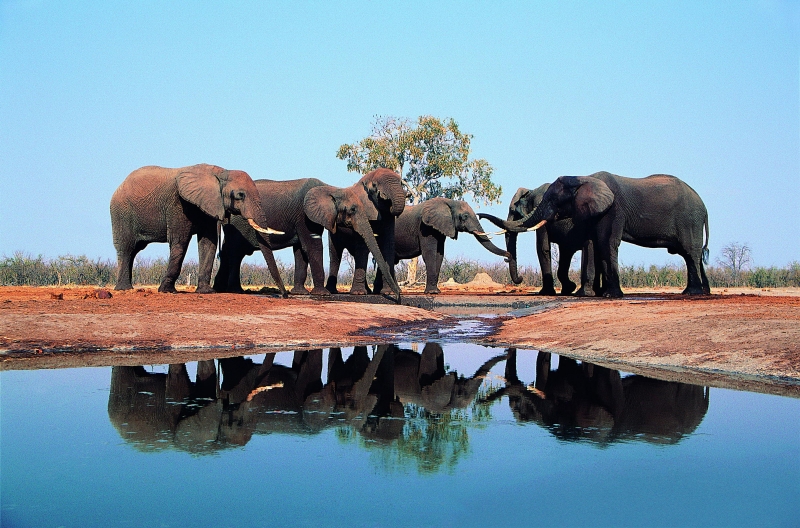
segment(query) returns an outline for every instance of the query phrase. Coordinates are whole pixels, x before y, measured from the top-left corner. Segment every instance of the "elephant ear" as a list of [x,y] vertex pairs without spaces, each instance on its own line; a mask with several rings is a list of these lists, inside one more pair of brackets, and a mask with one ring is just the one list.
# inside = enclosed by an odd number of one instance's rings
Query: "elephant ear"
[[177,177],[178,193],[183,199],[197,206],[205,213],[220,220],[224,220],[225,212],[220,181],[214,171],[207,168],[192,167],[179,173]]
[[577,177],[577,179],[580,183],[575,195],[575,213],[577,218],[582,219],[587,219],[595,217],[604,213],[610,208],[614,201],[614,195],[610,188],[601,180],[595,177]]
[[446,236],[452,238],[456,238],[456,233],[455,224],[450,207],[447,203],[439,199],[435,198],[422,203],[419,207],[422,207],[422,222],[442,233]]
[[336,225],[337,209],[333,194],[334,188],[327,186],[319,186],[311,189],[307,192],[304,201],[304,211],[306,215],[311,221],[321,225],[332,233],[336,233]]

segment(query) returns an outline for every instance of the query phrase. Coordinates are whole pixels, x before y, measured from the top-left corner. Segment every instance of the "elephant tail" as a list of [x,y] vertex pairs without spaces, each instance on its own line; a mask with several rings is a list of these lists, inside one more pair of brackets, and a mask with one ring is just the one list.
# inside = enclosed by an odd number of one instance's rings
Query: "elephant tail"
[[709,231],[709,227],[708,216],[707,214],[704,225],[705,231],[705,243],[702,250],[702,259],[704,264],[707,265],[709,264],[709,251],[708,246],[710,234]]

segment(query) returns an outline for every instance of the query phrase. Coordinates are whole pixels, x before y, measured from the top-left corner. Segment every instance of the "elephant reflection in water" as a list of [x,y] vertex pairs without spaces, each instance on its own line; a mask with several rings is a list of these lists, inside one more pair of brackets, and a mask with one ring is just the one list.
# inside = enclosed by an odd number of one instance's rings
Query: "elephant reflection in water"
[[698,427],[707,412],[709,403],[709,390],[701,386],[657,380],[637,375],[621,378],[618,371],[560,356],[557,369],[552,370],[550,353],[538,352],[536,364],[536,380],[533,386],[527,386],[518,379],[516,369],[517,350],[511,348],[508,352],[505,375],[506,387],[492,394],[487,401],[507,395],[511,409],[518,421],[532,421],[546,428],[560,440],[582,440],[606,445],[618,441],[642,441],[658,444],[675,444]]
[[274,363],[275,353],[267,353],[262,364],[240,357],[219,359],[219,373],[213,361],[198,361],[196,382],[191,382],[185,365],[170,365],[167,374],[149,373],[142,367],[113,367],[108,409],[110,420],[124,439],[142,450],[155,450],[172,447],[195,453],[203,453],[246,444],[253,434],[286,433],[311,435],[329,427],[346,428],[379,445],[389,444],[404,434],[405,404],[414,404],[439,414],[466,407],[472,403],[485,375],[505,354],[491,359],[469,379],[445,372],[443,352],[439,344],[428,343],[421,354],[391,345],[378,345],[371,359],[366,346],[357,346],[345,361],[340,348],[330,348],[328,359],[328,383],[322,386],[322,349],[295,352],[291,368]]

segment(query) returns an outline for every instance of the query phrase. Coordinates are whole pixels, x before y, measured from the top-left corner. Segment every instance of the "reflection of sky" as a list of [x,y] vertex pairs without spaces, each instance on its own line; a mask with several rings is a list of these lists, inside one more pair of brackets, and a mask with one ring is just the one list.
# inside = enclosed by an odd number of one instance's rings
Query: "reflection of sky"
[[[469,452],[446,471],[420,475],[412,466],[384,471],[381,446],[339,441],[333,427],[313,436],[257,434],[243,447],[198,457],[175,449],[143,454],[125,443],[108,419],[109,368],[2,372],[2,451],[2,512],[4,525],[146,526],[179,525],[257,526],[277,523],[327,525],[636,525],[788,525],[797,519],[800,494],[800,400],[711,388],[709,410],[697,430],[674,446],[624,442],[599,449],[587,443],[560,441],[539,425],[516,422],[505,399],[493,405],[491,422],[468,428]],[[480,364],[503,350],[466,345],[445,346],[445,362],[460,373],[471,376]],[[526,384],[534,380],[535,353],[519,352],[518,375]],[[282,364],[291,364],[291,353],[278,355]],[[502,376],[503,363],[492,370]]]

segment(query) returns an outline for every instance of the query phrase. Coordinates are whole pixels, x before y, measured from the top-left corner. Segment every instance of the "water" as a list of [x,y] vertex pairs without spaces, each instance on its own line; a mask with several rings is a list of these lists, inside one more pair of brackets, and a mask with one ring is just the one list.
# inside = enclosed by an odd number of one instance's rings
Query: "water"
[[2,372],[0,451],[2,526],[373,526],[620,526],[798,526],[800,510],[800,400],[653,380],[531,351],[510,351],[460,343],[410,345],[329,349],[294,354],[290,352],[176,365]]

